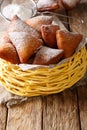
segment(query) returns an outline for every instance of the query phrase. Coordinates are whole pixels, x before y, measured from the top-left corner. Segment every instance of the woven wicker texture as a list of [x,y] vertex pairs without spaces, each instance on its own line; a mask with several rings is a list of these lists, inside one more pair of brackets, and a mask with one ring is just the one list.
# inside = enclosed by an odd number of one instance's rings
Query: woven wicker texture
[[47,95],[51,94],[58,93],[68,88],[69,88],[83,77],[86,71],[87,65],[87,52],[85,46],[84,46],[76,53],[71,57],[69,61],[67,61],[64,63],[51,68],[47,67],[39,68],[34,70],[30,70],[22,71],[20,67],[10,63],[1,59],[0,60],[0,82],[6,89],[12,93],[23,96],[30,96]]

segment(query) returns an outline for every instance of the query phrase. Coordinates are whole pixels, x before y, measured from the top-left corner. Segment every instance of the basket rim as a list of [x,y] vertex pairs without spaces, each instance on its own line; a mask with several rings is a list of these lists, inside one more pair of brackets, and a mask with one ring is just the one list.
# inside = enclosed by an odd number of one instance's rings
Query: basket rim
[[87,57],[83,55],[87,55],[86,47],[85,46],[81,48],[78,53],[74,54],[71,58],[72,59],[64,64],[55,66],[54,68],[50,69],[49,68],[37,69],[35,71],[31,70],[23,71],[17,66],[13,65],[11,69],[11,64],[2,60],[1,61],[1,65],[0,63],[1,68],[0,75],[0,85],[1,83],[3,87],[10,92],[17,95],[22,96],[32,97],[33,96],[48,95],[61,92],[66,89],[70,88],[73,85],[84,76],[85,73],[87,68]]

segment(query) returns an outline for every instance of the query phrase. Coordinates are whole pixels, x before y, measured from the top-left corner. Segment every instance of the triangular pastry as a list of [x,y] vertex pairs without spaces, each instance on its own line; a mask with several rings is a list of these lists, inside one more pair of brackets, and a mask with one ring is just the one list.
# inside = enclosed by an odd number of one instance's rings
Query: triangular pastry
[[23,21],[16,15],[15,15],[10,22],[10,23],[7,30],[9,31],[7,32],[21,32],[21,31],[29,33],[29,34],[38,38],[41,38],[41,35],[34,29],[28,25]]
[[48,47],[57,48],[56,34],[56,31],[60,29],[58,25],[42,25],[41,27],[41,31],[42,37],[45,42],[45,43]]
[[45,11],[54,10],[59,8],[58,1],[59,0],[39,0],[37,3],[38,12],[39,11]]
[[36,53],[36,56],[35,56],[33,64],[43,65],[47,65],[54,64],[58,63],[61,58],[62,58],[63,54],[63,50],[61,49],[54,49],[44,46]]
[[15,48],[12,44],[12,43],[9,42],[6,36],[4,37],[3,35],[2,40],[0,43],[0,58],[1,58],[12,63],[16,64],[20,63],[19,58],[17,52]]
[[19,58],[21,62],[21,63],[25,63],[33,54],[37,52],[38,49],[42,46],[43,42],[42,43],[41,39],[36,39],[38,38],[34,37],[28,33],[24,32],[12,32],[8,34],[10,35],[9,36],[12,42],[12,43],[15,47],[19,56]]
[[26,23],[39,32],[41,31],[41,27],[43,24],[47,25],[52,23],[53,17],[51,16],[42,15],[38,16],[31,18],[27,20],[26,19]]
[[64,51],[64,57],[67,58],[71,56],[74,52],[76,48],[77,48],[80,43],[82,39],[82,35],[77,33],[67,31],[63,30],[59,30],[56,32],[57,44],[59,49],[63,49]]

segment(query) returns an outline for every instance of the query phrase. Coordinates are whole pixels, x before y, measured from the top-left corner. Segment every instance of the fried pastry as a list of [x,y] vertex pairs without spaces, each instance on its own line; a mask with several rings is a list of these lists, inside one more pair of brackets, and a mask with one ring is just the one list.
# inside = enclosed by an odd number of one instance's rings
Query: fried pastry
[[61,21],[58,17],[54,16],[52,23],[54,25],[58,25],[59,26],[61,30],[68,30],[67,27],[68,26],[64,26],[66,25],[62,22],[64,21]]
[[63,50],[61,49],[54,49],[44,46],[36,53],[36,56],[35,56],[33,64],[43,65],[47,65],[54,64],[58,63],[61,58],[62,58],[63,54]]
[[62,7],[68,10],[72,9],[73,8],[79,3],[80,3],[80,0],[59,0],[60,7]]
[[24,32],[13,32],[9,33],[9,36],[12,42],[12,43],[15,47],[17,51],[19,58],[21,62],[22,63],[26,63],[26,62],[33,54],[37,52],[38,49],[42,46],[43,42],[42,42],[40,38],[40,40],[35,37],[34,37],[28,33]]
[[29,19],[25,21],[27,22],[26,23],[39,32],[41,31],[41,27],[43,24],[47,25],[52,23],[53,17],[52,16],[40,15],[42,16],[37,16]]
[[63,30],[57,30],[56,35],[58,48],[61,49],[65,50],[64,51],[64,58],[68,58],[69,57],[73,55],[71,54],[73,54],[75,50],[78,46],[80,43],[82,39],[82,35],[77,33],[67,31]]
[[28,25],[23,21],[16,15],[12,18],[12,19],[9,25],[7,31],[8,29],[8,33],[11,32],[21,32],[21,31],[29,33],[29,34],[38,38],[41,38],[41,35],[34,29]]
[[0,43],[0,58],[1,58],[14,64],[19,64],[20,63],[18,55],[15,48],[10,42],[5,42],[8,40],[6,39],[2,39],[2,41]]
[[49,47],[53,48],[57,48],[56,34],[56,31],[60,29],[58,25],[42,25],[41,27],[41,31],[42,37],[45,42],[45,44]]
[[33,64],[34,59],[35,55],[36,54],[33,55],[28,59],[26,63],[29,64]]
[[44,11],[54,10],[59,8],[58,1],[59,0],[39,0],[37,3],[37,8],[39,12]]
[[1,38],[2,42],[8,43],[12,43],[11,42],[10,40],[7,32],[4,32],[2,36],[2,40]]

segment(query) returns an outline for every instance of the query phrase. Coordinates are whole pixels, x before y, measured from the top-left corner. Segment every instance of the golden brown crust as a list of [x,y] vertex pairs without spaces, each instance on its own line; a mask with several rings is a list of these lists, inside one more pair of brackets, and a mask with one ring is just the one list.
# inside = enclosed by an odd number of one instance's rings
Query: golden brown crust
[[59,30],[56,32],[57,44],[59,49],[63,49],[64,51],[64,58],[68,58],[69,57],[73,54],[75,50],[78,46],[80,43],[82,39],[82,35],[77,33],[70,32],[63,30]]
[[26,21],[27,24],[39,32],[41,32],[41,27],[43,24],[47,25],[52,23],[53,17],[51,16],[40,15],[42,16],[37,16],[29,19],[27,20]]
[[33,64],[34,58],[35,58],[35,54],[33,54],[26,62],[26,64]]
[[7,43],[3,41],[4,42],[0,43],[0,58],[1,58],[14,64],[19,64],[20,63],[18,55],[15,48],[11,43],[7,42]]
[[41,31],[42,37],[45,42],[45,43],[48,47],[57,48],[56,34],[56,31],[60,29],[58,25],[42,25],[41,27]]

